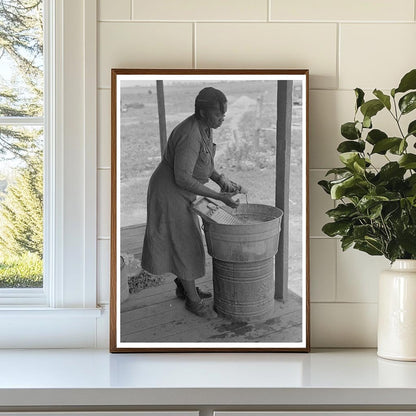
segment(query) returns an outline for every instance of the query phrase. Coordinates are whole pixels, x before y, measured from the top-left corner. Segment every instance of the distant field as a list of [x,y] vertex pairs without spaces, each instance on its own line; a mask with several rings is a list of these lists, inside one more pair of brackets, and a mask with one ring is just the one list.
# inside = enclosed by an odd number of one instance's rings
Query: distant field
[[[212,85],[224,92],[228,100],[228,109],[224,125],[214,132],[214,140],[217,144],[216,169],[248,189],[249,203],[259,203],[274,205],[275,197],[276,87],[276,81],[238,82],[204,83],[199,82],[165,85],[165,103],[168,134],[182,120],[193,113],[194,101],[197,94],[205,86]],[[121,101],[121,167],[120,171],[121,179],[120,189],[121,197],[121,226],[136,224],[146,222],[146,195],[149,178],[160,161],[160,147],[156,91],[155,86],[137,85],[122,88]],[[301,197],[302,184],[301,169],[302,156],[301,115],[300,96],[296,88],[292,118],[292,131],[290,201],[290,262],[291,279],[300,281],[301,267],[300,263],[302,242],[301,229],[302,202]]]
[[31,253],[27,253],[20,256],[5,256],[0,253],[0,288],[38,288],[43,286],[43,262],[39,257]]

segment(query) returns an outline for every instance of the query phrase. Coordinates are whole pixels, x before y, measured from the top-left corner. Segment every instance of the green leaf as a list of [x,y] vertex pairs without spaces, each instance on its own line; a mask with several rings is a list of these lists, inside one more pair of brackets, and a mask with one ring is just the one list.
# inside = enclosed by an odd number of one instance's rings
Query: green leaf
[[354,160],[353,167],[354,171],[360,174],[364,174],[366,166],[366,160],[361,158],[360,158],[355,161]]
[[399,107],[402,114],[406,114],[411,112],[412,111],[416,108],[416,92],[411,92],[403,96],[399,101]]
[[[413,208],[416,207],[416,195],[412,194],[414,195],[409,196],[406,198],[409,202],[410,204]],[[414,217],[414,211],[412,208],[411,213],[412,219],[415,219],[416,221],[416,217]]]
[[385,108],[386,107],[389,111],[391,108],[391,103],[390,98],[389,96],[384,94],[381,90],[374,89],[373,94],[381,101]]
[[356,152],[345,152],[347,153],[340,154],[339,157],[340,161],[347,166],[351,166],[358,155]]
[[378,204],[377,204],[371,208],[370,209],[370,219],[374,220],[380,217],[381,217],[383,206],[384,205],[380,203]]
[[372,246],[374,250],[377,250],[381,255],[382,251],[382,244],[380,240],[374,237],[370,236],[365,236],[365,240],[368,244]]
[[373,186],[368,181],[364,180],[362,176],[358,175],[354,175],[346,179],[339,183],[335,184],[331,187],[331,199],[338,200],[347,197],[350,201],[354,203],[358,203],[362,196],[369,192],[369,187]]
[[338,220],[348,218],[352,216],[357,212],[355,207],[353,204],[349,203],[350,204],[340,204],[335,208],[327,211],[326,213],[327,215],[335,220]]
[[397,154],[402,155],[403,153],[406,149],[408,145],[406,140],[404,139],[402,139],[397,153],[394,154]]
[[348,197],[351,201],[355,205],[359,203],[359,201],[362,196],[361,194],[361,196],[355,195],[351,195],[351,193]]
[[374,154],[384,154],[389,150],[395,146],[399,147],[403,139],[394,137],[389,137],[379,141],[375,144],[371,153]]
[[399,206],[399,205],[400,204],[395,203],[387,205],[384,213],[384,217],[385,221],[389,221],[391,220],[394,222],[396,222],[395,218],[396,218],[400,209]]
[[338,235],[342,236],[347,234],[352,224],[348,221],[335,221],[337,222],[329,223],[325,224],[322,228],[322,231],[327,235],[331,237],[334,237]]
[[407,210],[406,210],[408,206],[408,202],[407,198],[401,198],[400,201],[400,206],[402,210],[401,215],[401,220],[404,221],[408,222],[409,217],[408,214]]
[[366,102],[361,106],[361,111],[365,118],[370,118],[376,115],[379,111],[383,109],[384,107],[383,103],[381,102],[377,99],[373,99]]
[[394,261],[399,258],[403,258],[403,252],[397,240],[398,239],[393,239],[388,243],[387,248],[387,252],[386,256],[390,261]]
[[344,176],[340,178],[338,178],[334,180],[330,181],[330,185],[332,186],[338,184],[343,183],[346,179],[351,178],[355,175],[352,174],[351,174]]
[[370,131],[367,136],[366,141],[373,145],[374,145],[381,140],[386,138],[389,136],[384,132],[383,131],[376,129],[374,129]]
[[364,212],[378,204],[383,201],[387,201],[389,200],[387,197],[379,195],[365,195],[361,198],[360,202],[357,205],[357,209],[358,209],[363,212]]
[[344,175],[351,172],[351,169],[350,169],[346,167],[341,167],[343,168],[335,168],[331,169],[326,172],[326,176],[330,175],[331,174],[340,175]]
[[343,251],[344,251],[351,247],[354,243],[354,239],[352,236],[346,235],[348,236],[343,236],[341,240],[341,246]]
[[[406,178],[405,182],[407,186],[408,189],[406,193],[404,194],[407,196],[416,196],[416,174],[414,174],[407,178]],[[416,221],[415,222],[416,224]]]
[[362,152],[365,150],[365,143],[362,139],[357,141],[347,141],[341,142],[337,148],[337,151],[341,153],[349,152],[353,151]]
[[330,194],[332,199],[336,200],[342,198],[342,197],[344,194],[345,187],[342,186],[342,184],[336,184],[331,187],[331,189]]
[[381,255],[383,254],[381,250],[381,249],[378,248],[373,246],[373,245],[368,242],[356,242],[354,246],[354,248],[364,252],[370,255],[375,256]]
[[346,190],[353,187],[357,184],[358,180],[355,176],[351,176],[350,178],[344,179],[340,182],[335,184],[331,187],[331,198],[335,200],[342,198],[345,194]]
[[372,128],[372,122],[371,117],[370,117],[366,115],[367,116],[364,116],[362,124],[363,126],[363,128]]
[[325,180],[322,180],[318,182],[318,185],[320,185],[326,193],[330,194],[330,184],[329,182]]
[[[385,195],[388,191],[386,187],[384,185],[383,187],[384,182],[381,181],[382,185],[377,185],[375,186],[374,191],[374,195]],[[373,182],[375,183],[379,181],[380,181],[380,174],[378,174],[375,178]]]
[[348,167],[352,167],[355,161],[357,161],[360,157],[358,153],[356,152],[346,152],[339,155],[339,157],[340,161]]
[[410,210],[410,214],[412,221],[413,224],[416,224],[416,203],[415,198],[416,200],[416,195],[412,198],[414,198],[412,205],[412,208]]
[[406,169],[400,167],[399,163],[395,162],[390,162],[381,167],[381,168],[378,174],[379,177],[381,181],[389,181],[390,179],[394,177],[402,179],[406,171]]
[[404,155],[398,160],[399,166],[406,169],[416,169],[416,155],[414,154],[409,153]]
[[416,174],[413,174],[406,179],[406,180],[410,187],[411,186],[416,186]]
[[412,135],[416,137],[416,120],[415,120],[411,122],[408,127],[408,135]]
[[358,111],[358,110],[364,102],[364,96],[365,94],[363,90],[359,88],[355,88],[356,102],[356,111]]
[[393,146],[389,149],[390,153],[397,155],[402,155],[407,148],[408,146],[406,139],[401,139],[399,143]]
[[366,236],[367,236],[370,234],[372,234],[373,230],[371,226],[369,225],[359,225],[354,227],[352,234],[356,241],[359,240],[364,241]]
[[[401,197],[401,194],[396,192],[387,192],[382,196],[386,196],[384,197],[388,198],[389,202],[395,202],[400,201]],[[398,179],[396,180],[400,181],[402,184],[403,182]],[[393,180],[392,181],[393,183]]]
[[407,228],[400,234],[398,238],[398,242],[403,249],[413,255],[416,255],[416,229],[415,225]]
[[358,128],[357,130],[357,123],[355,122],[348,122],[341,125],[341,135],[347,139],[350,140],[355,140],[360,138],[362,136]]
[[404,75],[400,82],[399,87],[395,89],[395,93],[400,92],[404,93],[405,92],[412,89],[416,89],[416,69],[412,69],[411,71]]

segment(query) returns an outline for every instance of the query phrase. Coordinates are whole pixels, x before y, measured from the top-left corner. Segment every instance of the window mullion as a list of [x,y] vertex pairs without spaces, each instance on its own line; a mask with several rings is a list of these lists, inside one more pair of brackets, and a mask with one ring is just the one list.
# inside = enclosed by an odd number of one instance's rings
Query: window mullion
[[9,126],[43,126],[45,122],[45,121],[44,117],[0,117],[0,125]]

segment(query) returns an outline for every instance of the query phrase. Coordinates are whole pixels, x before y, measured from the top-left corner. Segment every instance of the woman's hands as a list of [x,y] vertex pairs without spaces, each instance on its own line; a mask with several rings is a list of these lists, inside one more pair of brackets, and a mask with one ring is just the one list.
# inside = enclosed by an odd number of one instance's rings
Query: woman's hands
[[220,177],[218,184],[220,187],[222,192],[226,193],[230,193],[238,191],[237,190],[235,184],[227,178],[222,174]]
[[209,195],[205,194],[203,196],[213,197],[215,199],[219,200],[228,206],[232,208],[237,208],[240,202],[231,198],[237,194],[242,193],[246,194],[247,192],[242,186],[230,180],[223,174],[220,175],[215,169],[210,178],[220,186],[221,192],[215,192],[216,196]]
[[221,188],[221,192],[228,193],[235,193],[233,194],[240,193],[247,193],[247,191],[240,185],[232,181],[225,177],[225,175],[221,174],[219,178],[218,184]]
[[238,207],[240,203],[239,200],[233,200],[232,197],[233,196],[237,194],[237,192],[224,192],[220,193],[220,199],[223,203],[232,208],[236,208]]

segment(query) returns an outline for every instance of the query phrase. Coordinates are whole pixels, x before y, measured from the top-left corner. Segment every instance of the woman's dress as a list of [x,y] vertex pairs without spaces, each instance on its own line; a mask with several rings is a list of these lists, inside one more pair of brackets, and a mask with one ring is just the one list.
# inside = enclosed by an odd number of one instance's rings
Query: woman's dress
[[192,115],[179,124],[171,133],[161,162],[150,179],[147,197],[147,222],[142,255],[142,268],[148,272],[154,274],[172,273],[183,280],[194,280],[205,275],[205,254],[198,217],[192,210],[191,205],[204,183],[208,181],[214,170],[215,145],[212,141],[210,129],[205,130],[196,117]]

